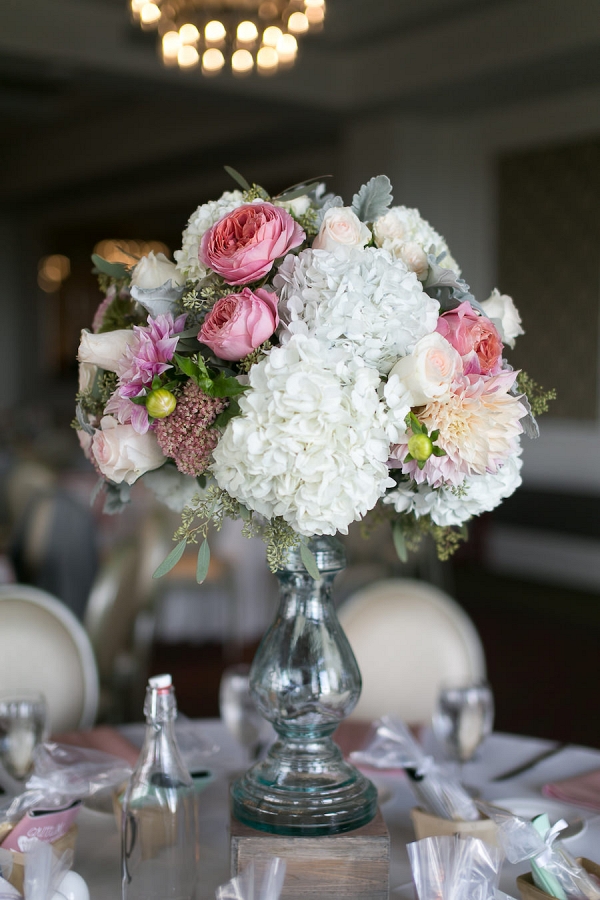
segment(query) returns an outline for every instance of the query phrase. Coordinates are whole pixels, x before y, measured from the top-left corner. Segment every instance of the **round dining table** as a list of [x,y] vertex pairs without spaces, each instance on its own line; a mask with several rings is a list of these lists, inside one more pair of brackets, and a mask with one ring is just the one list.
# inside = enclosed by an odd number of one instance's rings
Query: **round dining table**
[[[495,732],[486,739],[476,759],[464,767],[464,780],[486,800],[510,802],[518,813],[535,815],[537,810],[564,817],[576,833],[563,844],[573,855],[600,861],[600,814],[547,799],[540,791],[546,783],[600,768],[600,751],[570,744],[516,777],[498,781],[493,780],[498,776],[525,763],[552,746],[549,741]],[[229,880],[229,785],[233,777],[248,765],[246,752],[239,746],[220,720],[196,720],[195,724],[200,738],[198,757],[195,762],[212,773],[198,797],[200,832],[200,869],[196,900],[214,898],[216,888]],[[79,831],[74,867],[88,883],[91,900],[117,900],[120,896],[120,835],[113,814],[84,806],[79,817]],[[389,830],[391,843],[390,896],[414,899],[406,845],[415,839],[409,811],[416,804],[408,783],[402,773],[369,773],[379,790],[381,810]],[[499,888],[518,899],[516,876],[529,870],[528,862],[516,865],[504,862]],[[142,744],[144,725],[127,725],[118,730],[134,744]]]

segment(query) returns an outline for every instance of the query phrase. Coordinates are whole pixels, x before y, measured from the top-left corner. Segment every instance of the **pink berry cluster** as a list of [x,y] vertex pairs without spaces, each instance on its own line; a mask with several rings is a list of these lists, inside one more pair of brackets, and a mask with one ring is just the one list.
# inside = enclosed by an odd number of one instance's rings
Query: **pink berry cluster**
[[173,458],[179,471],[186,475],[197,476],[202,474],[210,464],[212,452],[219,440],[220,432],[213,425],[217,415],[227,407],[227,400],[209,397],[195,382],[189,380],[185,386],[173,413],[156,424],[155,433],[159,445],[166,456]]

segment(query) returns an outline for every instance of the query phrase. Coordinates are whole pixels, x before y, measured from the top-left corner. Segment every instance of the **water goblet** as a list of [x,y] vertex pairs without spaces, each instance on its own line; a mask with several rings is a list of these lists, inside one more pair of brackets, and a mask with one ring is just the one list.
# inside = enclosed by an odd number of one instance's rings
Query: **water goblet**
[[486,682],[445,685],[441,688],[432,721],[434,734],[445,750],[447,757],[458,764],[458,774],[462,781],[463,766],[472,759],[481,743],[492,732],[494,717],[494,701],[490,686]]
[[268,723],[259,712],[250,691],[249,676],[250,667],[244,663],[226,668],[223,673],[220,684],[219,703],[221,717],[229,731],[247,751],[251,761],[257,761],[267,744],[271,730]]
[[7,775],[17,782],[24,782],[32,771],[35,748],[44,740],[46,733],[47,706],[44,696],[37,692],[16,692],[12,694],[0,695],[0,762]]

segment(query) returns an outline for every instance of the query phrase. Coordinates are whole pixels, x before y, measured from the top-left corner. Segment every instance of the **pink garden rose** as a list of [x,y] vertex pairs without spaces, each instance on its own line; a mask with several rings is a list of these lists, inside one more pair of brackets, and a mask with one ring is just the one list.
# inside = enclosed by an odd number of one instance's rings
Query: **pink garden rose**
[[305,233],[286,210],[268,203],[252,203],[242,205],[224,216],[203,235],[198,257],[204,265],[218,273],[231,285],[243,285],[260,279],[270,271],[275,260],[283,256],[304,241]]
[[467,300],[454,309],[439,316],[436,330],[456,349],[463,359],[464,374],[473,374],[496,375],[502,370],[502,355],[503,345],[497,329],[489,319],[478,314]]
[[236,361],[245,357],[273,334],[279,322],[277,307],[277,295],[261,288],[253,291],[246,287],[241,292],[228,295],[218,300],[205,319],[198,336],[199,341],[206,344],[221,359]]

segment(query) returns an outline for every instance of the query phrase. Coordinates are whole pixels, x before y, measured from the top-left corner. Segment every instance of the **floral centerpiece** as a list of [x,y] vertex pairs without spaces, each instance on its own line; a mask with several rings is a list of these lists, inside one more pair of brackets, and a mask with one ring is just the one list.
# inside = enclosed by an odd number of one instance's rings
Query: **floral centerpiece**
[[289,549],[299,545],[308,571],[316,571],[306,538],[347,532],[349,526],[377,508],[377,518],[389,518],[401,557],[426,533],[434,535],[440,556],[447,557],[464,535],[464,523],[508,498],[520,483],[520,434],[537,434],[533,413],[542,411],[548,398],[509,365],[503,354],[522,332],[521,320],[511,298],[496,291],[480,304],[475,300],[443,238],[413,209],[392,205],[391,184],[385,175],[373,178],[355,194],[349,207],[317,183],[301,185],[275,197],[228,169],[241,187],[199,207],[190,218],[174,262],[152,253],[128,266],[93,257],[104,297],[90,331],[83,331],[79,350],[80,378],[76,424],[82,447],[101,476],[109,513],[127,502],[130,486],[142,477],[165,502],[184,511],[175,547],[156,574],[163,574],[179,560],[188,542],[199,542],[198,581],[204,579],[209,563],[208,524],[220,526],[225,516],[244,519],[244,533],[264,536],[270,568],[277,570]]

